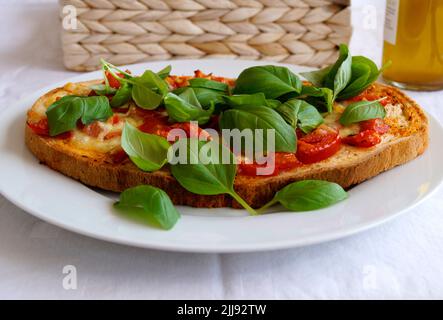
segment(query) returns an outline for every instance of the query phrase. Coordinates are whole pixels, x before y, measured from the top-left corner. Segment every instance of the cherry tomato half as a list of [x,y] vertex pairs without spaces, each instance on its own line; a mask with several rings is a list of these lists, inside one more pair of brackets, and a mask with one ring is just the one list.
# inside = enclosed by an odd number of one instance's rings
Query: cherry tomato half
[[[271,176],[276,175],[282,172],[288,171],[294,169],[303,165],[296,157],[295,153],[286,153],[278,152],[274,154],[274,170]],[[258,172],[257,171],[258,168],[265,168],[267,164],[259,164],[255,163],[248,164],[244,162],[241,162],[238,167],[239,171],[237,172],[241,175],[250,176],[257,176]]]
[[297,157],[302,163],[307,164],[315,163],[326,159],[330,157],[339,151],[341,146],[341,139],[338,131],[335,130],[324,125],[321,125],[311,133],[299,139],[298,142]]
[[343,143],[353,146],[363,148],[367,148],[372,147],[380,143],[381,141],[380,135],[375,131],[373,130],[366,130],[354,135],[343,138]]
[[371,119],[373,120],[368,120],[360,122],[360,125],[361,131],[372,130],[380,134],[384,134],[388,132],[390,128],[382,119]]
[[[120,87],[120,82],[115,78],[114,77],[109,71],[105,71],[105,74],[111,88],[119,89]],[[120,73],[117,73],[117,74],[120,78],[124,78],[124,75]]]

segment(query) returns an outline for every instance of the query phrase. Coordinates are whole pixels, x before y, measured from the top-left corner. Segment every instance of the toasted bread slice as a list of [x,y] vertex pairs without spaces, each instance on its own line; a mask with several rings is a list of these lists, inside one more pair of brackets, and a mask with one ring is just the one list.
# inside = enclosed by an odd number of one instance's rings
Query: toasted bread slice
[[[242,198],[255,208],[260,207],[271,199],[278,190],[295,181],[310,179],[317,179],[335,182],[346,188],[360,183],[392,168],[412,160],[424,152],[428,145],[428,121],[423,111],[417,104],[398,89],[380,84],[373,84],[370,90],[382,96],[389,96],[402,113],[403,125],[398,125],[395,118],[390,119],[388,114],[387,122],[391,125],[391,131],[384,136],[380,144],[371,148],[360,148],[345,146],[335,155],[328,159],[317,163],[303,166],[276,176],[264,177],[257,177],[237,176],[235,183],[235,189]],[[160,188],[167,192],[174,204],[208,208],[223,207],[240,207],[229,195],[206,196],[194,194],[184,189],[171,174],[167,167],[158,171],[150,173],[141,171],[129,160],[119,164],[111,163],[105,153],[78,148],[69,141],[38,135],[27,125],[25,135],[26,144],[34,155],[43,163],[51,168],[90,186],[112,191],[119,192],[138,185],[149,184]],[[52,90],[37,101],[32,110],[43,104],[49,105],[63,88]],[[88,85],[92,82],[82,83]]]

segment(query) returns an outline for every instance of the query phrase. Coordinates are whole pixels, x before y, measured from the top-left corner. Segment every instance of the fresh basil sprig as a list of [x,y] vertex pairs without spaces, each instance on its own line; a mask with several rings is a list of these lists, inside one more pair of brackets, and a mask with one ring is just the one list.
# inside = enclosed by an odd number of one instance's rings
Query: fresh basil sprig
[[310,211],[328,207],[341,201],[347,198],[347,192],[338,184],[320,180],[306,180],[304,181],[295,182],[285,187],[276,193],[273,199],[268,203],[257,211],[262,213],[268,208],[278,203],[282,204],[287,209],[295,212],[302,211]]
[[276,99],[288,95],[296,95],[300,93],[302,88],[302,83],[298,76],[291,72],[288,68],[284,67],[268,65],[269,66],[257,66],[245,69],[241,73],[236,81],[236,85],[233,92],[235,94],[246,94],[263,93],[267,99]]
[[93,96],[89,97],[81,96],[66,96],[55,102],[47,109],[46,113],[48,120],[49,132],[50,136],[55,136],[70,131],[76,127],[78,120],[81,120],[82,123],[86,125],[91,123],[94,121],[104,121],[110,118],[113,114],[107,98],[103,96]]
[[300,128],[303,132],[308,133],[316,128],[325,121],[322,116],[315,107],[306,102],[302,100],[296,99],[291,99],[277,107],[276,110],[286,121],[289,124],[295,129]]
[[340,47],[340,55],[336,63],[332,66],[317,71],[302,73],[301,75],[312,83],[318,88],[323,87],[333,90],[333,102],[336,99],[347,99],[358,95],[370,86],[374,82],[375,82],[383,70],[391,64],[389,62],[379,70],[374,62],[365,57],[359,56],[352,57],[350,54],[347,46],[343,44]]
[[127,122],[126,121],[123,131],[121,141],[121,145],[123,149],[137,167],[144,171],[152,172],[161,169],[167,162],[167,155],[170,145],[166,139],[156,135],[144,133],[139,130]]
[[194,138],[188,139],[181,139],[176,142],[173,149],[178,150],[184,150],[180,152],[186,152],[187,158],[186,163],[173,164],[171,167],[172,174],[185,189],[193,193],[203,195],[208,195],[229,194],[239,203],[252,215],[256,215],[256,211],[249,206],[234,190],[234,180],[236,175],[237,169],[234,156],[230,150],[216,141],[204,142]]
[[180,214],[176,209],[167,194],[163,190],[147,185],[142,185],[128,189],[121,193],[120,200],[114,204],[114,207],[124,212],[129,216],[140,219],[140,218],[147,222],[151,222],[153,220],[162,228],[169,231],[177,222],[180,218]]
[[361,56],[354,56],[352,59],[352,77],[346,89],[341,92],[338,96],[339,99],[348,99],[354,97],[358,95],[366,89],[374,82],[375,82],[386,67],[387,69],[390,65],[390,61],[386,64],[379,70],[376,64],[371,60],[365,57]]
[[302,74],[305,78],[311,82],[317,87],[325,87],[333,90],[333,102],[339,94],[339,93],[343,91],[349,83],[351,79],[352,75],[352,56],[350,55],[348,47],[343,44],[339,47],[340,53],[339,57],[336,63],[333,65],[318,71],[303,73]]
[[383,119],[386,115],[386,111],[379,101],[362,101],[353,103],[347,106],[345,110],[341,116],[339,121],[343,125],[350,125],[350,124],[368,120],[380,118]]
[[[121,85],[120,92],[117,91],[119,94],[114,104],[116,107],[120,106],[128,101],[128,97],[132,97],[137,106],[144,109],[152,110],[158,107],[161,103],[164,97],[169,91],[169,87],[164,79],[168,76],[172,67],[168,66],[157,73],[155,73],[150,70],[146,70],[142,76],[137,77],[119,69],[113,65],[107,62],[102,59],[101,61],[104,71],[108,71]],[[124,77],[117,76],[116,71],[124,75]],[[105,85],[108,85],[108,81],[105,76]]]
[[178,96],[173,93],[169,93],[165,96],[164,100],[164,104],[167,112],[170,118],[175,121],[180,122],[198,121],[199,124],[204,124],[208,122],[211,116],[214,111],[214,106],[215,105],[211,104],[208,110],[203,109],[198,100],[195,94],[194,89],[188,88]]
[[263,129],[263,145],[265,148],[268,144],[267,137],[267,130],[275,130],[275,151],[280,152],[296,152],[296,137],[294,129],[288,124],[285,121],[278,112],[268,107],[252,107],[238,106],[238,107],[224,111],[221,116],[219,122],[220,129],[238,129],[241,131],[245,129],[250,129],[254,130],[259,129]]

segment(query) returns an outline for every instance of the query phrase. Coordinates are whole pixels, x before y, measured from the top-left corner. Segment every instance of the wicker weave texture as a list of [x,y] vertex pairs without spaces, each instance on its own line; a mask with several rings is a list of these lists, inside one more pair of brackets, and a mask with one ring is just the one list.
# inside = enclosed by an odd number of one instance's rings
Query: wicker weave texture
[[66,19],[66,5],[76,9],[76,28],[63,28],[62,37],[65,64],[68,69],[82,71],[98,69],[101,57],[117,65],[156,60],[164,60],[176,58],[235,58],[256,60],[262,59],[271,61],[318,67],[333,62],[337,56],[337,46],[341,43],[348,43],[351,35],[349,1],[343,0],[162,0],[60,0],[61,19]]

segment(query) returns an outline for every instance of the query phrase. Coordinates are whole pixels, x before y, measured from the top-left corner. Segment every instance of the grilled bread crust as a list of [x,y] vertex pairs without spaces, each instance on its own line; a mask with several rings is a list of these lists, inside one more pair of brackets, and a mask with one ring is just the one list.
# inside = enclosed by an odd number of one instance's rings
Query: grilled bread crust
[[[422,109],[411,99],[398,89],[380,84],[374,84],[373,89],[389,96],[397,103],[401,103],[406,114],[409,126],[407,133],[398,134],[394,138],[368,149],[348,146],[343,146],[339,153],[326,160],[310,165],[303,166],[276,176],[266,177],[257,177],[237,176],[235,183],[235,189],[242,198],[255,208],[259,207],[268,202],[278,190],[295,181],[310,179],[326,180],[340,184],[343,188],[349,188],[392,168],[410,161],[423,153],[428,146],[428,121]],[[172,175],[167,167],[158,171],[150,173],[141,171],[131,161],[126,161],[120,164],[114,164],[108,161],[105,155],[97,152],[85,152],[74,147],[67,141],[38,135],[27,125],[25,132],[25,140],[29,149],[41,162],[49,167],[81,182],[89,186],[117,192],[121,192],[130,187],[147,184],[161,188],[169,195],[174,204],[208,208],[225,207],[231,207],[240,208],[239,204],[228,195],[203,196],[194,194],[184,189]],[[55,89],[43,96],[36,103],[45,99],[60,89]]]

